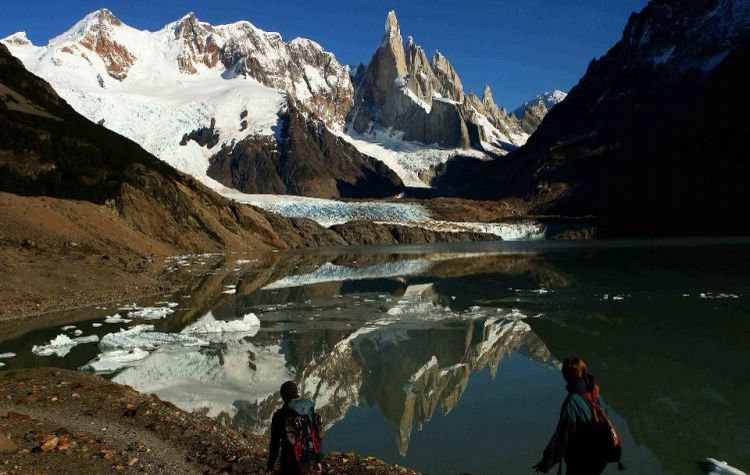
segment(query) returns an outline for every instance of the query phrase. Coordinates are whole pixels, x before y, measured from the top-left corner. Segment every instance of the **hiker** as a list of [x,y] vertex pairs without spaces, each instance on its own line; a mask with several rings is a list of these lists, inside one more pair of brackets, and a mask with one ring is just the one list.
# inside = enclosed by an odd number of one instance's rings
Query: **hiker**
[[318,414],[314,412],[314,407],[312,402],[306,399],[300,399],[297,386],[293,381],[287,381],[280,387],[280,394],[284,405],[273,414],[271,428],[271,434],[267,467],[267,472],[272,473],[280,450],[281,452],[279,473],[283,475],[305,475],[322,473],[322,445],[323,429]]
[[593,375],[589,374],[585,362],[576,357],[569,357],[563,361],[562,371],[568,393],[561,408],[560,417],[556,430],[545,450],[541,461],[533,467],[536,474],[546,473],[559,462],[558,474],[562,472],[562,460],[566,461],[566,475],[600,475],[609,462],[618,462],[618,469],[623,470],[620,460],[621,450],[620,439],[605,410],[603,401],[599,393],[599,387]]

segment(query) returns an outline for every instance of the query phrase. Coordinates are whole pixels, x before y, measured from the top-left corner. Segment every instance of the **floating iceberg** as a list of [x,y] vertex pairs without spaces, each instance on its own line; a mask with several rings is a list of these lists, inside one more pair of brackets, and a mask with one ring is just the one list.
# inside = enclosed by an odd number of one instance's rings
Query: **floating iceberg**
[[80,344],[89,343],[94,343],[99,341],[99,337],[95,335],[73,338],[72,339],[66,335],[60,334],[49,342],[47,345],[35,345],[32,347],[32,351],[35,355],[42,356],[50,356],[55,355],[59,357],[64,357],[70,352],[72,348]]
[[155,320],[162,319],[171,314],[174,313],[174,309],[167,307],[145,307],[141,308],[130,310],[127,316],[132,319]]
[[121,316],[118,314],[113,314],[115,315],[107,316],[104,321],[104,322],[108,324],[127,323],[131,322],[131,320],[129,319],[125,319]]
[[224,333],[247,332],[256,334],[260,326],[260,321],[254,313],[247,314],[241,319],[229,321],[216,320],[212,313],[210,312],[194,323],[182,330],[181,334],[201,334]]

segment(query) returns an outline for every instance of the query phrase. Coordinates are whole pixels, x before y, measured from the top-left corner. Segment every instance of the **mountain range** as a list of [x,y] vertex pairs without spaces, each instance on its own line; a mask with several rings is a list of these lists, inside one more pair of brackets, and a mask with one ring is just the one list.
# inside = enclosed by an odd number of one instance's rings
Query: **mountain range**
[[[459,76],[445,57],[437,51],[430,62],[410,37],[405,53],[395,12],[389,13],[384,37],[369,64],[353,72],[311,39],[298,38],[285,42],[278,33],[265,32],[245,21],[224,25],[209,25],[190,13],[155,32],[137,30],[125,24],[106,8],[93,12],[43,47],[34,46],[22,32],[1,40],[31,71],[50,82],[57,92],[85,117],[133,140],[164,161],[221,192],[223,185],[246,193],[279,193],[329,198],[394,196],[407,186],[429,186],[436,155],[439,163],[457,155],[483,156],[483,149],[499,155],[524,143],[531,127],[495,104],[488,86],[481,99],[463,92]],[[385,58],[395,58],[397,65],[391,68]],[[401,111],[392,109],[397,101]]]
[[132,140],[163,161],[228,198],[246,200],[246,194],[299,195],[322,198],[382,198],[442,196],[489,201],[472,205],[492,211],[472,214],[490,222],[508,218],[586,220],[606,234],[732,234],[748,231],[747,213],[748,143],[747,99],[740,93],[727,102],[726,91],[742,91],[746,81],[750,7],[749,0],[700,0],[689,4],[668,0],[654,0],[628,20],[622,39],[602,58],[593,60],[581,80],[568,94],[558,91],[541,94],[510,113],[495,103],[489,86],[480,97],[464,90],[459,74],[438,50],[430,58],[411,36],[404,42],[395,12],[387,14],[384,33],[369,62],[351,70],[313,41],[300,38],[285,42],[279,34],[265,32],[244,21],[226,25],[210,25],[189,14],[153,33],[128,27],[106,8],[92,13],[43,47],[34,46],[22,32],[1,40],[28,70],[44,78],[79,114]]

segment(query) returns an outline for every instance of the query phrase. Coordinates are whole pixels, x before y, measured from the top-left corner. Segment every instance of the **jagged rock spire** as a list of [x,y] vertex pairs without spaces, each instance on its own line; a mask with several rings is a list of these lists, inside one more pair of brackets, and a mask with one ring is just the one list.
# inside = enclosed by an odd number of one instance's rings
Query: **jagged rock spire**
[[482,102],[485,104],[493,103],[494,105],[494,100],[490,86],[486,83],[483,90]]
[[394,64],[395,72],[397,77],[404,76],[407,71],[402,37],[401,36],[398,20],[396,16],[395,11],[391,10],[388,14],[385,24],[385,33],[381,41],[379,50],[384,50],[385,54],[391,58]]
[[438,90],[442,96],[459,102],[463,101],[463,89],[461,81],[458,75],[446,57],[436,50],[432,58],[431,66],[439,85]]

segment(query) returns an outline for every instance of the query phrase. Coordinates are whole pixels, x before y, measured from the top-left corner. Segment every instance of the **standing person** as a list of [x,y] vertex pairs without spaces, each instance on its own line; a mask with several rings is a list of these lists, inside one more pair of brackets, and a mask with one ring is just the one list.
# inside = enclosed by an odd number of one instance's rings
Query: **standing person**
[[621,450],[620,440],[604,409],[604,403],[599,393],[599,387],[593,375],[589,374],[585,362],[578,357],[569,357],[563,361],[562,372],[568,393],[561,408],[560,417],[556,430],[545,450],[541,461],[534,467],[537,474],[546,473],[557,464],[561,463],[558,473],[562,473],[562,460],[565,460],[567,475],[600,475],[609,462],[618,462],[618,469],[623,470],[620,460]]
[[292,381],[287,381],[280,387],[280,394],[283,401],[282,407],[273,413],[267,470],[269,474],[273,472],[280,450],[281,454],[279,475],[305,475],[322,473],[321,440],[323,436],[320,418],[314,411],[313,403],[305,399],[300,399],[297,385]]

